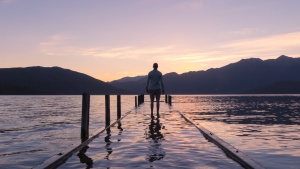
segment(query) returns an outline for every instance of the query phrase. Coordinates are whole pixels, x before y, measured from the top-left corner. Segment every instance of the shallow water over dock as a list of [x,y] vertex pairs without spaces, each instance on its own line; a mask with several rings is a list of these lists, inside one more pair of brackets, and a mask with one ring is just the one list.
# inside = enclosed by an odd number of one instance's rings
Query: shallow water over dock
[[241,166],[227,157],[222,150],[204,138],[202,134],[192,125],[181,117],[178,112],[174,111],[163,103],[162,104],[159,119],[155,113],[154,118],[151,118],[148,105],[143,105],[123,119],[121,123],[117,124],[94,140],[81,152],[72,156],[66,163],[58,168],[225,168],[242,168]]
[[[130,159],[133,165],[144,167],[155,167],[180,166],[184,164],[185,168],[202,168],[197,165],[209,168],[222,168],[221,163],[241,167],[225,156],[222,150],[212,144],[207,144],[207,140],[202,140],[203,135],[187,122],[180,122],[180,115],[172,110],[179,110],[187,116],[196,124],[200,124],[217,135],[222,139],[239,149],[267,168],[276,169],[282,168],[293,169],[298,169],[300,165],[300,129],[299,125],[300,119],[300,95],[270,95],[264,96],[260,95],[210,96],[173,96],[173,105],[171,109],[163,103],[160,120],[161,128],[159,133],[151,129],[150,124],[157,125],[156,119],[152,121],[149,115],[149,98],[145,96],[146,102],[137,111],[133,112],[123,119],[121,127],[115,126],[110,130],[110,136],[106,133],[101,134],[95,141],[90,144],[86,152],[81,156],[82,160],[87,156],[93,160],[93,166],[103,167],[108,166],[114,167],[130,162],[121,159]],[[31,168],[39,164],[64,150],[77,146],[80,142],[81,105],[82,103],[81,96],[0,96],[0,169],[19,168]],[[90,133],[105,127],[104,111],[104,96],[91,96],[90,121]],[[122,96],[122,115],[134,108],[134,96]],[[65,164],[65,167],[72,167],[84,168],[89,165],[80,162],[80,158],[76,154]],[[116,120],[116,96],[111,96],[111,122]],[[153,135],[160,140],[152,140]],[[187,158],[179,158],[183,153]],[[138,124],[131,124],[135,119]],[[202,160],[208,159],[207,163]],[[109,139],[108,143],[104,139]]]

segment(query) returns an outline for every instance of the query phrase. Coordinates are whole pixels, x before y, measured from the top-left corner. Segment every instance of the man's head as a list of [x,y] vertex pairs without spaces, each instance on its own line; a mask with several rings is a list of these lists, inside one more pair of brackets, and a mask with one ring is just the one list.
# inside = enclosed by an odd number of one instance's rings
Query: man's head
[[154,63],[153,66],[154,69],[157,69],[158,68],[158,64],[156,63]]

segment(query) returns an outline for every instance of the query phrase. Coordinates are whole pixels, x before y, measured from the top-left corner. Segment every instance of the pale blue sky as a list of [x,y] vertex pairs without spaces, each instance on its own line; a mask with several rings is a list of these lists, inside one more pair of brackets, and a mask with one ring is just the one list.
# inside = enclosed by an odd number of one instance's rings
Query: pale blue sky
[[254,57],[264,59],[276,58],[283,54],[293,57],[300,57],[300,0],[162,0],[47,0],[0,0],[0,68],[14,67],[43,66],[47,67],[58,66],[84,73],[104,81],[109,81],[127,76],[146,75],[152,68],[153,62],[158,62],[162,73],[176,72],[181,73],[191,71],[205,70],[220,67],[239,60]]

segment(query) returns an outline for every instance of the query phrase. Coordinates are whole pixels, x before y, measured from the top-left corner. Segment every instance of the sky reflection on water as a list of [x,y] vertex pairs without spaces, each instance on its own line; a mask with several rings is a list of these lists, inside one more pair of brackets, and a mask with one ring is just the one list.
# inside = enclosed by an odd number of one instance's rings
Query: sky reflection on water
[[[89,148],[84,154],[93,160],[92,168],[97,168],[182,168],[209,168],[213,169],[224,168],[231,168],[238,169],[242,167],[234,161],[226,156],[222,150],[212,143],[205,139],[203,135],[194,126],[187,122],[175,111],[165,105],[161,107],[160,118],[150,116],[150,109],[149,105],[143,105],[130,114],[122,120],[122,134],[120,135],[120,131],[117,126],[113,126],[110,131],[105,134],[101,135],[89,144]],[[78,162],[78,157],[73,156],[65,163],[58,168],[65,168],[63,169],[74,168],[90,168],[87,164]]]
[[[82,100],[82,96],[70,96],[56,96],[0,96],[0,169],[13,168],[30,168],[48,159],[54,155],[64,150],[80,143],[81,108]],[[104,126],[104,96],[91,95],[90,120],[90,133]],[[122,96],[122,110],[125,112],[133,108],[134,104],[134,96]],[[116,119],[116,105],[116,96],[111,96],[111,121]]]
[[175,107],[183,112],[192,119],[195,123],[203,126],[216,134],[223,139],[249,155],[255,160],[268,168],[287,168],[296,169],[300,164],[300,126],[300,95],[279,95],[269,96],[257,95],[251,96],[236,95],[232,96],[178,96],[174,97]]
[[[173,109],[182,111],[196,123],[205,127],[268,168],[287,168],[291,169],[300,167],[300,144],[299,135],[300,95],[288,96],[238,96],[173,96]],[[143,115],[148,114],[147,109],[141,109],[139,114],[134,113],[132,117],[124,119],[124,123],[118,125],[111,131],[104,134],[102,140],[95,140],[95,144],[90,145],[77,154],[75,164],[71,163],[70,168],[77,166],[79,161],[89,167],[96,166],[119,166],[127,162],[121,160],[128,156],[132,161],[132,167],[144,164],[149,167],[151,162],[155,166],[191,167],[196,166],[204,160],[210,161],[215,158],[219,160],[208,164],[202,163],[203,167],[220,168],[225,162],[238,168],[232,161],[227,161],[216,152],[218,148],[213,145],[207,145],[205,141],[200,141],[201,134],[183,121],[175,113],[168,110],[163,110],[162,117],[158,120]],[[81,96],[2,96],[0,104],[0,139],[0,168],[29,168],[38,164],[64,149],[79,143],[80,139]],[[90,123],[91,133],[95,130],[104,125],[104,96],[91,96],[91,119]],[[122,112],[126,112],[134,107],[134,96],[122,96]],[[177,159],[184,153],[191,157],[202,152],[201,158],[196,157],[192,159]],[[112,108],[111,112],[116,112],[115,97],[111,97]],[[144,128],[143,133],[135,128],[141,124]],[[136,124],[129,122],[138,118],[143,118]],[[111,121],[116,119],[116,113],[112,113]],[[130,135],[141,136],[130,139]],[[135,145],[134,149],[130,147],[131,143]],[[149,163],[140,163],[145,160]],[[184,147],[183,153],[180,145]],[[100,143],[104,147],[98,147]],[[104,162],[99,165],[99,161]],[[105,153],[98,153],[104,151]]]

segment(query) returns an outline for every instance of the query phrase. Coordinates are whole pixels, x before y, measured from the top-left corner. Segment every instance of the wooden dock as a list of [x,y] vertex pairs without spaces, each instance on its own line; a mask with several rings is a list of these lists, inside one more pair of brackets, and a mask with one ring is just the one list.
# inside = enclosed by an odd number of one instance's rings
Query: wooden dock
[[[138,105],[130,111],[122,114],[118,120],[111,124],[106,123],[106,127],[95,132],[88,138],[83,139],[81,145],[57,153],[56,155],[34,168],[124,168],[218,168],[265,168],[240,151],[219,138],[208,130],[200,126],[194,125],[192,121],[179,111],[174,109],[170,104],[160,103],[160,112],[158,117],[155,111],[154,117],[150,117],[150,104],[145,102],[141,95],[137,99]],[[89,104],[83,100],[83,107]],[[86,131],[82,130],[81,136],[84,136]],[[83,108],[83,112],[87,112],[86,108]]]

